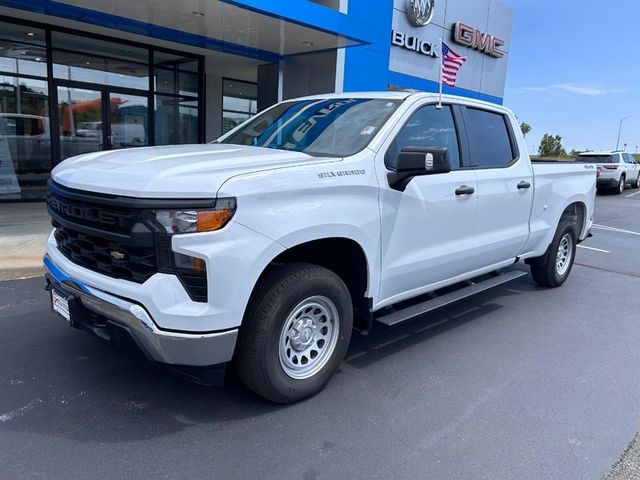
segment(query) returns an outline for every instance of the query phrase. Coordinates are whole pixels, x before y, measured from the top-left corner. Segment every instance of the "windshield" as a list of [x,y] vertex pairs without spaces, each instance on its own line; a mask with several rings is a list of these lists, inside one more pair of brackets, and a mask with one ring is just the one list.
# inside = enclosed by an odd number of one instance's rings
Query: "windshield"
[[401,101],[386,99],[356,98],[342,98],[323,100],[307,100],[282,103],[256,116],[234,133],[219,142],[225,144],[248,145],[303,152],[315,156],[330,156],[341,157],[353,155],[367,146],[379,129],[396,109]]
[[591,163],[618,163],[618,159],[617,156],[605,155],[581,155],[576,158],[576,162]]

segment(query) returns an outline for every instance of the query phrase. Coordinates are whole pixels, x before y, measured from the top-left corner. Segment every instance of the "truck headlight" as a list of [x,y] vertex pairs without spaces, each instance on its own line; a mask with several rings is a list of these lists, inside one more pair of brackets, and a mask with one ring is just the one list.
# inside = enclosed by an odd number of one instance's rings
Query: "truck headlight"
[[214,208],[204,209],[164,210],[155,211],[155,220],[165,229],[168,234],[176,234],[215,231],[225,226],[233,216],[236,210],[236,202],[235,198],[224,198],[217,200]]

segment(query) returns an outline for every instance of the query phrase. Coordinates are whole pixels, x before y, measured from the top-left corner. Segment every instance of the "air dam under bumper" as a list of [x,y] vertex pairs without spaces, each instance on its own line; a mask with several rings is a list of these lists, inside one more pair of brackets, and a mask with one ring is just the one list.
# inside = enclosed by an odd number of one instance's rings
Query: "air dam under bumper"
[[198,382],[209,384],[219,384],[223,383],[226,364],[232,359],[238,333],[238,329],[209,333],[190,333],[165,331],[158,328],[151,317],[142,305],[112,295],[84,284],[72,278],[53,262],[46,254],[43,261],[46,269],[46,276],[49,288],[54,288],[70,299],[70,309],[72,314],[73,326],[87,330],[104,339],[112,340],[109,330],[114,328],[125,332],[148,359],[158,363],[176,373]]

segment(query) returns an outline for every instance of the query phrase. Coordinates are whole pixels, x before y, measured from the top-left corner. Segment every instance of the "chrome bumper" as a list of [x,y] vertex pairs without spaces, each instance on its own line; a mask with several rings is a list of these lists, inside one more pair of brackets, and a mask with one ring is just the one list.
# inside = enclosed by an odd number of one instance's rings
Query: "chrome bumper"
[[238,333],[238,329],[211,333],[179,333],[160,330],[143,306],[83,284],[73,279],[54,263],[46,254],[43,261],[47,271],[46,276],[51,286],[62,292],[72,296],[80,303],[83,308],[104,318],[109,323],[127,330],[138,346],[150,359],[163,364],[182,366],[205,367],[222,364],[230,361],[233,355]]

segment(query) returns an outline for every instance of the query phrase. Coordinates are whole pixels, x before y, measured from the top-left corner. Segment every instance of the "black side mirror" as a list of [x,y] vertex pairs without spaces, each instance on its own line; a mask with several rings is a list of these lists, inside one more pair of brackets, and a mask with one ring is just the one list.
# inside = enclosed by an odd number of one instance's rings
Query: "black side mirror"
[[447,173],[451,171],[448,149],[444,147],[431,148],[421,147],[405,147],[400,152],[397,158],[395,170],[387,174],[390,187],[396,190],[404,191],[407,185],[413,177],[417,176]]

